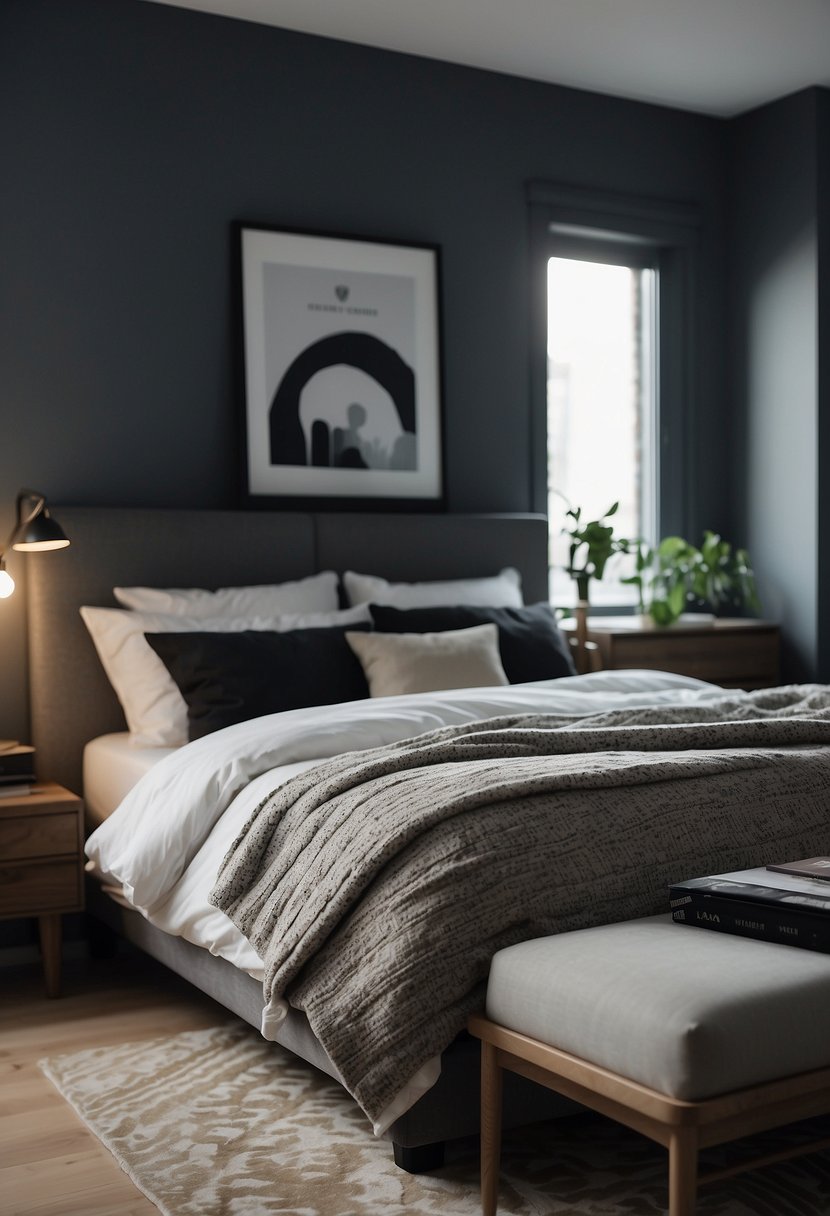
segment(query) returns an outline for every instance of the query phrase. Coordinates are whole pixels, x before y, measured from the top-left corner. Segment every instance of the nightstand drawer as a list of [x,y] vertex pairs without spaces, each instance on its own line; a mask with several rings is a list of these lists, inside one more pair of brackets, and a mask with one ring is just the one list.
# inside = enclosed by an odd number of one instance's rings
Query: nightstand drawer
[[[607,670],[634,669],[655,669],[694,677],[723,686],[749,689],[774,686],[778,683],[780,636],[778,627],[762,620],[720,618],[707,625],[683,623],[664,630],[629,618],[593,617],[587,621],[587,641],[596,647],[590,656],[594,667]],[[575,623],[564,622],[564,629],[571,638],[575,637]]]
[[80,864],[75,856],[72,860],[47,862],[28,862],[17,865],[0,865],[0,916],[29,915],[39,915],[60,910],[79,910],[82,906]]
[[741,687],[773,685],[778,673],[777,645],[771,643],[772,634],[759,631],[726,634],[711,629],[694,635],[671,631],[633,634],[615,637],[613,650],[615,667],[661,669],[710,681],[717,684]]
[[52,856],[64,854],[77,855],[78,847],[78,816],[75,811],[65,814],[31,815],[8,819],[0,822],[0,865],[11,860]]

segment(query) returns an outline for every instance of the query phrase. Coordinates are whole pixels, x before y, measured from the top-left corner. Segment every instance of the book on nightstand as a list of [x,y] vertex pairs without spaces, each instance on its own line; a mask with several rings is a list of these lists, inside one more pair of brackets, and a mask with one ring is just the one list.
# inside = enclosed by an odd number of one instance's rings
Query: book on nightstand
[[34,782],[25,782],[27,783],[4,784],[0,784],[0,800],[7,798],[17,798],[31,793],[34,787]]
[[[10,741],[4,741],[6,745],[0,748],[0,797],[4,796],[8,797],[27,791],[35,781],[34,761],[35,748]],[[24,785],[26,790],[20,789]]]
[[771,873],[766,867],[699,878],[672,884],[669,893],[672,918],[675,922],[742,936],[830,953],[830,883],[823,879],[815,879],[787,873]]

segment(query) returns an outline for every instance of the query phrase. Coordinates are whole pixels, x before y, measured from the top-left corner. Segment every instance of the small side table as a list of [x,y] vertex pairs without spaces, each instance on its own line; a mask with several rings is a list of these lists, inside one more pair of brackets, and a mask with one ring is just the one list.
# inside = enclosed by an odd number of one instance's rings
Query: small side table
[[48,997],[58,997],[60,990],[62,933],[62,914],[83,910],[83,804],[80,798],[56,783],[37,783],[29,794],[0,797],[0,919],[32,916],[38,917],[46,990]]
[[[755,689],[775,686],[779,681],[780,629],[769,621],[740,618],[720,618],[706,625],[683,623],[667,628],[656,627],[635,617],[597,617],[587,618],[587,644],[590,649],[587,670],[656,669],[691,676],[730,688]],[[566,637],[575,637],[575,625],[570,619],[562,622]]]

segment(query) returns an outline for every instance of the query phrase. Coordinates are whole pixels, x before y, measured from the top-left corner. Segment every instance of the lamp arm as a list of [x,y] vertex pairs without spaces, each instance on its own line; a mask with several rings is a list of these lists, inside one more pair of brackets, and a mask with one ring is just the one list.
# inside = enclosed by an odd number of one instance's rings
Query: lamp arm
[[[46,501],[45,496],[38,492],[27,489],[23,489],[18,492],[16,499],[16,521],[4,545],[0,547],[0,560],[4,557],[5,553],[12,544],[17,535],[27,526],[43,511]],[[23,504],[27,501],[35,503],[24,517]]]
[[[44,509],[46,502],[45,496],[38,492],[27,489],[23,489],[18,492],[16,500],[16,521],[4,546],[0,547],[0,562],[4,557],[5,553],[13,543],[18,534],[24,530]],[[24,514],[24,505],[26,501],[35,504]]]
[[[18,492],[16,500],[16,524],[13,532],[18,533],[26,527],[43,512],[46,504],[46,497],[41,493],[27,489],[23,489]],[[23,505],[27,500],[34,504],[24,518]],[[11,539],[7,544],[11,543]]]

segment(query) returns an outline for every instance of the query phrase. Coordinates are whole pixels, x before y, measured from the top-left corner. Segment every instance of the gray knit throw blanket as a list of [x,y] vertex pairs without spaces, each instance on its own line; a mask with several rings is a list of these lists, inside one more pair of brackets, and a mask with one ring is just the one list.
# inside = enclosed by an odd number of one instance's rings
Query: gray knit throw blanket
[[481,1002],[492,953],[519,940],[666,911],[671,881],[830,852],[830,688],[809,684],[734,696],[703,705],[620,710],[579,719],[557,715],[523,715],[443,728],[391,745],[340,755],[286,782],[260,805],[225,858],[210,900],[231,918],[265,961],[265,999],[283,995],[302,1011],[354,1096],[373,1122],[425,1062],[446,1048]]

